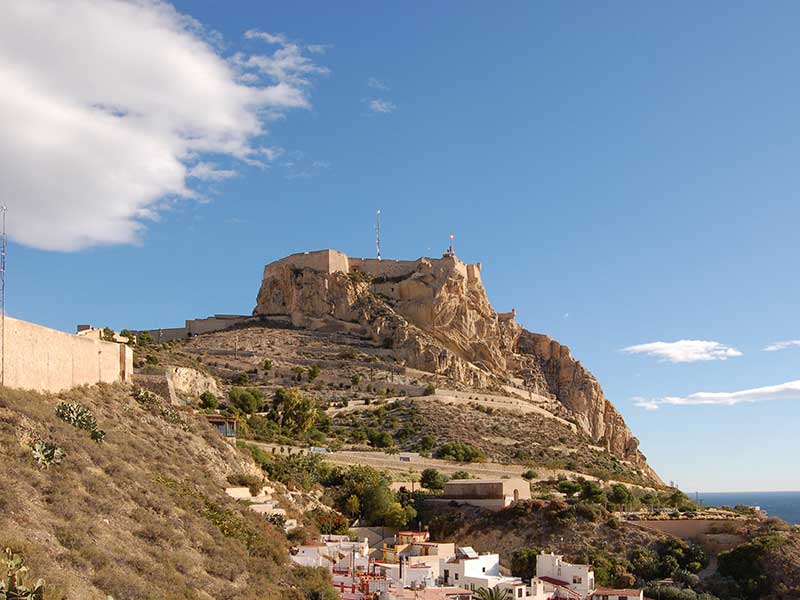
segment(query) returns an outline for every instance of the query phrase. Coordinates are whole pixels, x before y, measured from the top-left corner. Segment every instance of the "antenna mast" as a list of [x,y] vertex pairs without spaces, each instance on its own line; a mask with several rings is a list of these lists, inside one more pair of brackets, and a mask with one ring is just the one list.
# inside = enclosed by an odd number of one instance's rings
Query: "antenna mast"
[[0,334],[0,353],[2,356],[0,359],[0,387],[4,387],[5,369],[5,287],[6,261],[7,240],[6,229],[6,218],[7,208],[4,204],[0,209],[2,213],[2,239],[0,243],[0,327],[2,330]]
[[380,217],[381,213],[380,208],[376,214],[376,224],[375,228],[376,238],[376,246],[377,260],[381,262],[381,243],[380,239],[381,231]]

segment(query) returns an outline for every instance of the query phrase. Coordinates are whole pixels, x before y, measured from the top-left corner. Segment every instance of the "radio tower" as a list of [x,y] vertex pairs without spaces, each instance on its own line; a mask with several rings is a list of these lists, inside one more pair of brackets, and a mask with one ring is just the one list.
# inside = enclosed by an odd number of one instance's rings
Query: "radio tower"
[[3,205],[0,209],[2,213],[2,239],[0,243],[0,327],[2,330],[0,333],[0,364],[0,387],[4,387],[5,365],[5,289],[6,259],[7,238],[6,231],[6,217],[7,207]]
[[381,262],[381,246],[380,237],[381,231],[380,218],[381,212],[379,208],[376,214],[376,224],[375,228],[376,240],[376,246],[377,260]]

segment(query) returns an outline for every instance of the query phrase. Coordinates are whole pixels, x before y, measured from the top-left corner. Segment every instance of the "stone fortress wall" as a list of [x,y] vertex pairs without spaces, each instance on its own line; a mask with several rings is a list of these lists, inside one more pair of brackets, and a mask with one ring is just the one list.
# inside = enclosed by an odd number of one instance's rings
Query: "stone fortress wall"
[[250,317],[247,315],[239,315],[218,314],[202,319],[193,319],[185,320],[184,327],[165,328],[142,330],[134,332],[140,334],[146,331],[151,337],[154,343],[162,343],[181,339],[185,339],[194,335],[198,335],[223,330],[243,322]]
[[59,392],[79,385],[131,381],[133,370],[133,351],[125,344],[104,341],[88,336],[78,336],[9,317],[5,317],[5,330],[4,382],[7,387],[48,392]]
[[331,274],[337,272],[349,273],[354,272],[364,272],[375,278],[385,278],[390,279],[407,277],[419,269],[421,263],[425,261],[429,262],[433,268],[452,268],[461,273],[469,282],[480,281],[481,263],[465,264],[452,254],[441,258],[431,258],[423,257],[416,260],[403,260],[349,257],[343,253],[332,249],[319,250],[293,254],[273,262],[265,266],[263,280],[273,275],[286,265],[298,269],[309,269]]

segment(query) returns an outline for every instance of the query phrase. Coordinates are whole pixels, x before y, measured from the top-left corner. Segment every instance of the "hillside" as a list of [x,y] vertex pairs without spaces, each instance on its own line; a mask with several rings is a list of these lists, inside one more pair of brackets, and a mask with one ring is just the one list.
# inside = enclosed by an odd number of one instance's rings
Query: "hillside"
[[[376,429],[390,433],[395,449],[433,451],[421,444],[426,435],[438,445],[451,441],[468,441],[482,449],[489,460],[544,468],[569,470],[606,479],[615,479],[650,485],[661,483],[645,463],[621,459],[579,425],[578,415],[556,399],[511,386],[480,387],[404,365],[393,349],[351,333],[318,331],[295,327],[285,317],[260,317],[235,328],[141,349],[136,355],[139,373],[163,373],[167,364],[190,367],[215,378],[222,393],[240,385],[260,390],[267,400],[280,388],[297,387],[326,411],[328,419],[317,425],[316,444],[364,448],[367,429]],[[261,441],[293,442],[267,436]],[[436,394],[426,395],[429,384]],[[196,403],[196,395],[186,400]]]
[[575,359],[568,348],[545,335],[527,331],[515,322],[516,311],[498,313],[492,306],[481,281],[481,264],[465,264],[450,250],[440,259],[426,258],[410,261],[354,259],[332,249],[293,255],[266,265],[253,315],[263,317],[283,317],[304,330],[348,334],[392,351],[388,354],[398,366],[434,374],[468,389],[509,393],[531,401],[554,401],[567,409],[577,428],[613,455],[644,471],[651,480],[659,481],[639,449],[639,443],[592,374]]
[[[558,501],[549,502],[534,500],[517,504],[497,513],[490,513],[468,506],[438,506],[423,513],[423,518],[428,517],[432,536],[473,546],[478,551],[494,550],[500,553],[502,562],[518,575],[525,576],[531,567],[531,554],[542,550],[558,552],[573,562],[593,562],[599,584],[622,587],[644,586],[648,597],[692,599],[717,598],[724,600],[795,600],[800,598],[800,530],[777,519],[762,521],[724,521],[719,528],[729,533],[738,533],[747,541],[717,557],[718,568],[705,569],[710,558],[701,547],[630,523],[618,522],[596,507],[579,504],[572,507]],[[688,589],[677,590],[669,585],[658,586],[653,581],[677,576]]]
[[[144,598],[177,599],[301,599],[309,597],[312,589],[320,590],[319,598],[331,598],[326,575],[288,567],[288,542],[284,532],[224,495],[228,477],[262,477],[252,460],[225,441],[200,417],[157,404],[143,404],[134,398],[132,387],[101,385],[52,396],[0,389],[0,462],[6,467],[0,493],[0,548],[10,547],[26,556],[32,580],[42,576],[47,582],[47,600],[66,598],[85,600],[140,600]],[[88,433],[55,416],[60,402],[77,402],[90,410],[106,437],[100,442],[93,441]],[[44,468],[37,463],[32,448],[38,441],[54,443],[66,456]],[[284,505],[294,517],[299,509],[284,495]]]

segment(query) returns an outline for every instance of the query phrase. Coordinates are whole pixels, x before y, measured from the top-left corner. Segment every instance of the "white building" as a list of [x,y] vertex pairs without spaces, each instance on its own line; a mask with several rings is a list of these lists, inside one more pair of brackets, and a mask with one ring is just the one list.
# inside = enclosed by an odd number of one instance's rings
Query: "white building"
[[479,554],[470,547],[458,547],[455,557],[448,559],[443,559],[440,566],[440,580],[443,585],[456,585],[472,590],[500,588],[508,591],[510,600],[544,600],[544,595],[538,597],[530,595],[528,586],[519,578],[503,576],[500,571],[500,562],[498,554]]
[[563,560],[563,556],[543,552],[537,556],[536,573],[538,579],[543,582],[545,591],[557,598],[578,598],[585,599],[589,597],[595,589],[595,584],[593,566],[569,563]]
[[347,571],[352,572],[367,571],[369,567],[369,558],[370,548],[367,539],[351,541],[347,535],[322,535],[318,543],[313,545],[300,546],[292,550],[291,560],[300,566],[317,567],[325,567],[332,571]]

